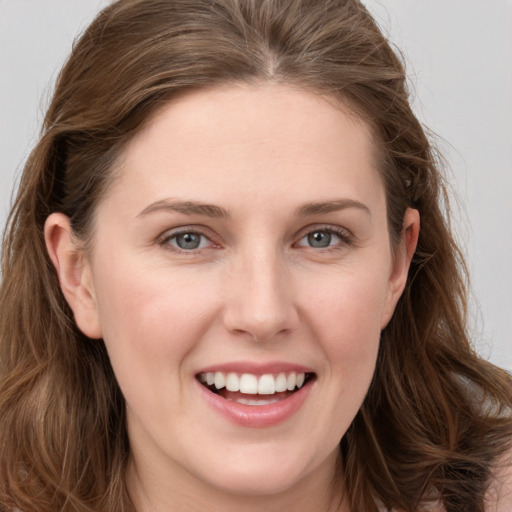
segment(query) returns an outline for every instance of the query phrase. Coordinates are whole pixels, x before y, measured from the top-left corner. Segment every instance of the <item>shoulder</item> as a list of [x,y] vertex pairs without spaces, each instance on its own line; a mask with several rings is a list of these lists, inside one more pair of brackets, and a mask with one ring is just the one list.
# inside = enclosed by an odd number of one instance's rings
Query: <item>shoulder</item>
[[487,493],[486,506],[486,512],[508,512],[512,511],[512,447],[495,463],[494,475]]

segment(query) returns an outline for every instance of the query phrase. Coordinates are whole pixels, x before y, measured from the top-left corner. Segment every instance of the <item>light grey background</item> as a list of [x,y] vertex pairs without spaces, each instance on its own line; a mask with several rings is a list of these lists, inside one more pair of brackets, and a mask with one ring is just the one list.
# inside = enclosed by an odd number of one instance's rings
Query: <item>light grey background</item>
[[[438,135],[441,148],[450,165],[449,178],[459,199],[454,202],[456,233],[465,249],[473,279],[472,310],[472,326],[475,342],[480,352],[498,365],[512,370],[512,146],[512,1],[507,0],[365,0],[368,6],[386,32],[404,53],[410,77],[415,109],[420,118]],[[0,0],[0,225],[4,225],[9,207],[11,189],[35,140],[55,76],[69,51],[74,38],[108,0]]]

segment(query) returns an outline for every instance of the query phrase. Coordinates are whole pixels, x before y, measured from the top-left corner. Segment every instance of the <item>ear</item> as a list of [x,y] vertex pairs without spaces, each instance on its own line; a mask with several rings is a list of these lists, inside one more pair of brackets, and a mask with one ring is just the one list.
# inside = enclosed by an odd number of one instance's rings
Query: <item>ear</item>
[[385,328],[391,318],[397,303],[404,290],[407,280],[410,263],[415,252],[418,240],[420,227],[420,220],[419,211],[409,208],[405,212],[400,240],[393,256],[393,263],[388,285],[388,294],[386,300],[386,306],[383,313],[381,321],[381,330]]
[[61,288],[66,300],[73,311],[76,323],[80,330],[87,336],[91,338],[102,338],[102,332],[98,317],[97,306],[92,282],[91,269],[84,252],[79,246],[68,217],[60,213],[53,213],[47,219],[45,225],[45,238],[47,250],[50,258],[57,272]]

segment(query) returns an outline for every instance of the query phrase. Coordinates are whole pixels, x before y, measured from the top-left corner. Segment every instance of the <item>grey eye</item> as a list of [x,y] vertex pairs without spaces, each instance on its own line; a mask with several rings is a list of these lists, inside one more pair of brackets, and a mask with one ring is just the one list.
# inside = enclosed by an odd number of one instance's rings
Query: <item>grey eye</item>
[[332,233],[325,231],[315,231],[307,235],[307,241],[310,246],[316,248],[323,248],[327,247],[331,245],[332,237]]
[[215,245],[208,236],[201,232],[192,230],[188,231],[184,229],[182,231],[166,232],[160,241],[161,245],[173,250],[184,253],[187,252],[194,252],[214,247]]
[[182,233],[177,235],[173,237],[175,242],[176,246],[183,250],[193,250],[201,247],[202,235],[196,233],[190,232],[192,233]]

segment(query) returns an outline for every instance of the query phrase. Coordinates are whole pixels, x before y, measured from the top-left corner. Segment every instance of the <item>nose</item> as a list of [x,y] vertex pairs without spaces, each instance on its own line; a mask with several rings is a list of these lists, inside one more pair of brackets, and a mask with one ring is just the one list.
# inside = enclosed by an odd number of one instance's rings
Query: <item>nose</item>
[[284,261],[273,251],[254,251],[238,259],[231,269],[225,292],[227,298],[224,311],[224,325],[229,332],[246,337],[257,342],[268,342],[276,339],[285,334],[293,331],[299,320],[298,312],[293,300],[293,294],[291,274]]

